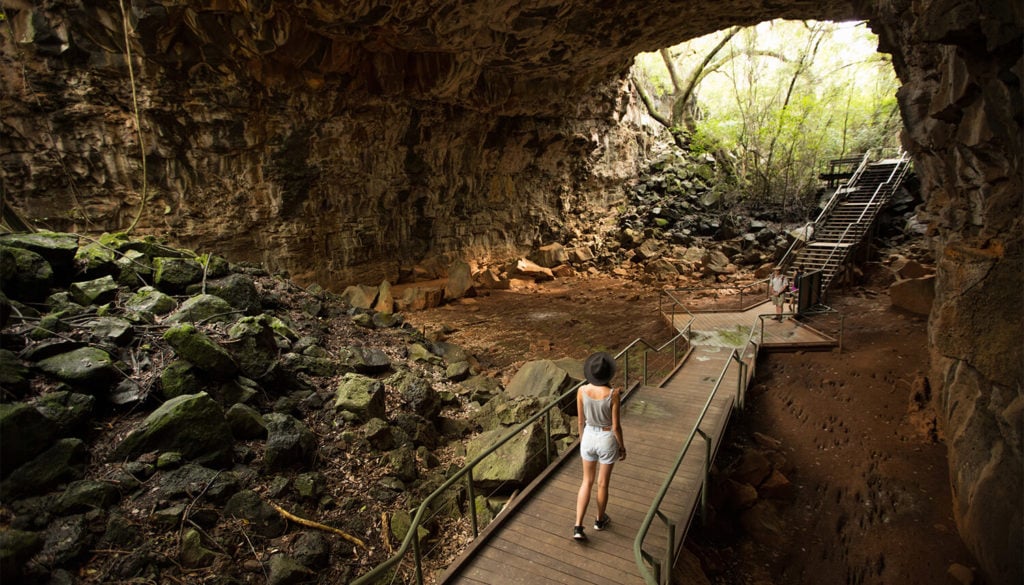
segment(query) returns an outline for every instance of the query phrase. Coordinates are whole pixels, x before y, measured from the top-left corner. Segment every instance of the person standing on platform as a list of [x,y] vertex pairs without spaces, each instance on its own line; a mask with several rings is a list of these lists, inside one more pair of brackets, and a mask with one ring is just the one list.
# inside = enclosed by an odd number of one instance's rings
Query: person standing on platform
[[626,453],[620,420],[621,390],[610,386],[616,367],[614,359],[606,352],[597,352],[588,357],[584,364],[584,373],[587,383],[580,386],[577,392],[577,408],[583,476],[581,485],[578,493],[573,538],[579,541],[587,540],[583,524],[595,478],[597,482],[597,514],[593,529],[600,531],[608,527],[611,520],[606,512],[610,479],[615,460],[625,460]]
[[783,306],[788,288],[788,280],[782,273],[780,267],[776,266],[773,270],[773,273],[769,281],[769,293],[771,300],[775,307],[777,315],[773,318],[778,321],[782,321]]

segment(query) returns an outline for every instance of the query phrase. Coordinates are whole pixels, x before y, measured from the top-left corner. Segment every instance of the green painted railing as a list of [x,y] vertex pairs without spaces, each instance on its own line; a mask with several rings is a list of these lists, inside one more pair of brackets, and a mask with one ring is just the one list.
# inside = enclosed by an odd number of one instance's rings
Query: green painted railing
[[[493,445],[460,468],[422,501],[413,517],[408,531],[401,544],[392,556],[352,582],[351,585],[367,585],[390,582],[392,573],[411,551],[413,556],[416,584],[420,585],[424,583],[418,528],[422,525],[431,506],[440,496],[461,482],[465,481],[468,499],[467,503],[474,539],[480,534],[474,501],[473,471],[477,465],[518,434],[544,417],[548,444],[545,454],[547,465],[551,465],[550,428],[552,410],[559,407],[560,403],[571,398],[583,382],[577,384],[552,401],[541,410],[518,425]],[[640,385],[646,385],[648,378],[648,356],[651,352],[658,353],[671,348],[672,354],[671,371],[676,366],[689,347],[689,325],[682,331],[660,346],[655,346],[640,338],[633,341],[615,355],[616,361],[622,363],[621,372],[623,388],[627,394]],[[630,353],[643,350],[639,375],[633,375],[632,367],[637,367],[630,361]]]
[[[757,328],[753,327],[743,348],[733,350],[708,396],[698,417],[681,449],[675,462],[662,485],[637,533],[634,542],[634,557],[642,578],[649,585],[668,585],[678,548],[676,543],[681,544],[683,535],[676,539],[676,522],[661,512],[660,508],[695,437],[699,434],[705,443],[704,471],[700,497],[700,512],[702,519],[706,517],[707,494],[709,487],[710,468],[713,457],[711,438],[700,429],[701,425],[712,403],[726,378],[729,369],[735,361],[738,366],[738,374],[735,400],[738,408],[743,409],[747,384],[753,375],[758,349],[754,339]],[[660,560],[642,549],[655,517],[665,523],[667,532],[664,555]]]

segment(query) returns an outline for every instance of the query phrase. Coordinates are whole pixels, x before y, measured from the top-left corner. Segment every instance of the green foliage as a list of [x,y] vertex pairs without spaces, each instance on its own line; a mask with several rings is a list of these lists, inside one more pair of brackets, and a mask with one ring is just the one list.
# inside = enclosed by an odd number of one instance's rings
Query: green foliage
[[[708,67],[694,93],[692,109],[697,114],[689,135],[690,149],[697,154],[712,153],[730,152],[734,157],[734,186],[744,199],[780,205],[794,212],[814,207],[820,183],[817,176],[828,160],[880,147],[897,147],[900,125],[895,95],[898,84],[887,56],[876,52],[877,39],[863,24],[773,21],[743,30],[732,38]],[[671,91],[671,81],[660,54],[655,53],[638,56],[635,67],[644,71],[634,77],[643,79],[648,92],[659,96]],[[723,36],[716,34],[696,39],[670,49],[677,71],[692,71]]]

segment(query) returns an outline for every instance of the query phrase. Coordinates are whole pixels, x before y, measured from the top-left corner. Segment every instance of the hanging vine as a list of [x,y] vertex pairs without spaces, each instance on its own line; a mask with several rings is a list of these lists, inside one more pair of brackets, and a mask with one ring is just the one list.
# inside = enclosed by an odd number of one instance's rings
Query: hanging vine
[[123,26],[125,45],[125,52],[132,93],[132,101],[140,151],[142,176],[142,192],[138,210],[132,222],[124,232],[130,234],[139,221],[147,203],[148,193],[147,165],[143,133],[136,89],[136,83],[133,67],[128,17],[125,7],[124,0],[119,0]]

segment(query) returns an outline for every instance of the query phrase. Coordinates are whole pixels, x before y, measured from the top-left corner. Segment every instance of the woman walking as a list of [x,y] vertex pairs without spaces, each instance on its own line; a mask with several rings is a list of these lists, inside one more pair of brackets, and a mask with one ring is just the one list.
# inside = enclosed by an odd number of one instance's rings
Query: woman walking
[[606,512],[610,478],[615,461],[625,459],[626,454],[620,421],[621,390],[611,388],[609,384],[615,372],[615,363],[613,358],[605,352],[598,352],[588,357],[584,364],[584,373],[587,383],[580,386],[577,395],[577,406],[583,476],[577,498],[576,515],[573,536],[578,541],[586,541],[583,522],[591,495],[592,485],[597,477],[597,514],[593,529],[600,531],[608,527],[610,519]]

